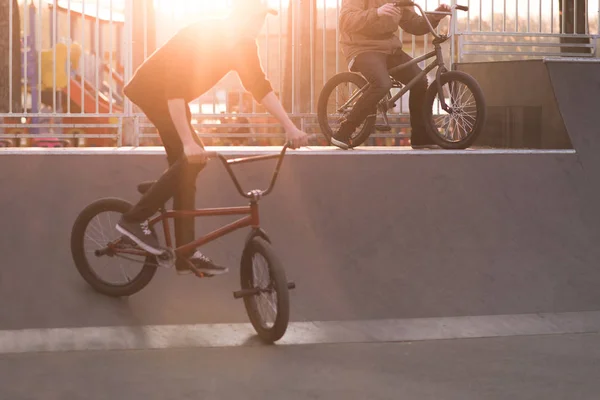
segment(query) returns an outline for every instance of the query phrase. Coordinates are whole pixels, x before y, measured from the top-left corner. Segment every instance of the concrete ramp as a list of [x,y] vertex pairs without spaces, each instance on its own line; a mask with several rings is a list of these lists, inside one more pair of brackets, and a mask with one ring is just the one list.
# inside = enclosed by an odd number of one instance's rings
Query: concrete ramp
[[[292,151],[284,162],[276,190],[261,203],[262,223],[272,237],[276,249],[298,287],[292,294],[292,321],[323,321],[600,311],[599,191],[588,182],[598,182],[599,169],[586,167],[588,161],[571,150],[550,152],[435,152],[358,150],[351,152]],[[86,204],[100,197],[115,196],[136,201],[136,183],[157,177],[167,165],[160,149],[123,149],[115,151],[57,149],[46,153],[9,150],[0,157],[0,173],[3,238],[0,243],[3,267],[0,271],[0,304],[11,306],[0,307],[0,331],[5,329],[248,322],[241,302],[234,300],[230,292],[238,289],[238,266],[245,230],[205,247],[207,254],[233,267],[230,275],[218,279],[200,280],[162,270],[144,291],[126,300],[109,299],[92,292],[75,271],[69,249],[69,235],[75,217]],[[221,165],[212,162],[199,177],[198,206],[243,205]],[[238,167],[243,182],[248,188],[265,186],[273,166],[271,162]],[[223,219],[198,220],[199,232],[216,227]],[[237,149],[227,149],[229,154],[273,152],[279,149]]]
[[562,58],[533,60],[492,62],[462,63],[455,65],[457,69],[471,74],[479,83],[486,99],[488,117],[485,128],[476,145],[498,148],[562,149],[576,148],[578,152],[597,151],[600,145],[590,143],[596,140],[600,118],[598,103],[600,96],[600,60]]
[[[510,108],[506,122],[521,108],[521,133],[526,126],[546,127],[535,136],[545,149],[440,151],[362,148],[346,152],[328,149],[289,151],[274,192],[261,202],[261,219],[297,288],[292,294],[292,321],[346,321],[600,311],[600,166],[599,113],[600,76],[599,63],[544,61],[521,64],[464,65],[480,78],[490,107]],[[230,292],[239,289],[238,264],[246,231],[239,232],[206,246],[205,252],[233,269],[228,276],[207,280],[176,276],[172,271],[161,271],[144,291],[128,299],[109,299],[92,292],[75,271],[69,248],[69,236],[74,219],[87,204],[101,197],[114,196],[136,201],[136,183],[156,178],[167,166],[162,148],[119,149],[0,150],[1,215],[2,219],[0,290],[0,306],[0,329],[235,323],[248,322],[241,302],[233,299]],[[210,163],[198,179],[198,206],[214,207],[243,204],[220,163]],[[236,167],[247,189],[266,186],[274,163],[263,162]],[[280,148],[221,148],[227,156],[278,152]],[[226,221],[222,218],[197,220],[199,232],[205,232]],[[506,78],[504,89],[492,90],[499,80]],[[522,73],[510,81],[508,75],[520,69]]]
[[573,143],[579,152],[585,157],[597,158],[597,154],[600,150],[600,60],[558,59],[546,59],[545,63],[560,114]]

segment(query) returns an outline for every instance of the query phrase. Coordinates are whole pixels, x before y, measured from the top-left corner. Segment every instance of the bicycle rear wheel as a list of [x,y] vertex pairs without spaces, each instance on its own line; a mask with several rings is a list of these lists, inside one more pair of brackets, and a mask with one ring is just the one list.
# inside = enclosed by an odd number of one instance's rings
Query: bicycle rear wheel
[[271,343],[277,341],[285,334],[289,320],[289,293],[286,275],[281,263],[268,242],[259,237],[254,237],[246,246],[242,256],[240,273],[242,290],[258,290],[257,294],[244,297],[244,304],[251,323],[263,342]]
[[465,149],[472,145],[481,133],[486,119],[486,106],[483,92],[475,79],[466,73],[459,71],[449,71],[441,75],[441,82],[444,100],[451,109],[450,113],[444,111],[439,103],[438,88],[437,81],[433,82],[427,90],[425,104],[425,124],[431,139],[442,148],[451,149]]
[[156,272],[157,264],[156,258],[124,239],[116,229],[116,225],[122,214],[128,211],[132,206],[128,201],[114,198],[105,198],[96,201],[87,206],[78,216],[73,226],[71,236],[71,249],[73,260],[78,271],[84,280],[97,291],[108,296],[118,297],[129,296],[143,289],[151,280]]
[[[349,101],[355,93],[367,84],[367,80],[357,73],[349,72],[342,72],[332,77],[324,86],[319,96],[317,111],[318,120],[322,133],[330,144],[331,137],[339,128],[341,122],[350,112],[362,94],[360,94],[350,102]],[[373,131],[375,120],[374,118],[367,118],[356,130],[351,137],[351,142],[350,147],[356,147],[364,143]]]

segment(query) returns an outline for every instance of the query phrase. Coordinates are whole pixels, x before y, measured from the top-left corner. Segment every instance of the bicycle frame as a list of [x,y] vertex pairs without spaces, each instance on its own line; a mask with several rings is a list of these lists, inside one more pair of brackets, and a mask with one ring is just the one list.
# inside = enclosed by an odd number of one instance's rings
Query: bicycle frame
[[187,244],[174,249],[176,255],[188,253],[196,248],[215,240],[235,231],[249,226],[253,228],[259,228],[260,224],[258,201],[252,200],[248,206],[216,208],[207,208],[188,211],[176,211],[174,210],[164,211],[158,216],[150,221],[150,225],[162,222],[167,247],[172,249],[172,239],[168,220],[172,218],[193,218],[209,216],[246,215],[246,216],[213,231]]
[[[271,192],[277,179],[284,155],[289,146],[287,143],[279,154],[257,156],[233,159],[227,159],[220,154],[214,153],[223,163],[237,190],[244,197],[251,200],[248,206],[197,209],[193,210],[159,210],[160,214],[149,221],[150,227],[162,221],[167,248],[173,248],[173,241],[171,235],[171,229],[168,223],[169,219],[182,218],[194,218],[208,216],[244,215],[246,216],[210,232],[191,242],[174,249],[176,255],[185,254],[194,249],[240,229],[247,227],[259,229],[260,223],[258,203],[261,197],[265,196]],[[253,190],[245,194],[231,168],[232,165],[270,159],[279,158],[267,190]],[[121,253],[145,256],[144,250],[122,249],[116,252]]]
[[[394,107],[396,101],[409,91],[417,82],[426,77],[429,72],[436,68],[438,68],[436,75],[436,82],[438,82],[438,86],[439,97],[442,108],[444,111],[449,112],[449,108],[444,100],[441,85],[439,85],[439,81],[442,73],[446,71],[445,66],[441,52],[441,46],[435,44],[436,48],[430,52],[417,58],[415,58],[408,62],[388,70],[388,74],[392,75],[402,70],[434,57],[436,58],[435,62],[430,64],[408,83],[402,87],[402,89],[385,103],[385,110]],[[354,92],[347,102],[342,105],[339,109],[343,109],[353,102],[356,97],[360,95],[370,87],[372,83],[368,82],[365,86]]]
[[438,68],[436,75],[436,80],[439,84],[439,79],[442,73],[446,71],[445,66],[441,52],[441,47],[437,43],[434,50],[408,62],[388,70],[389,74],[392,75],[404,69],[417,64],[421,62],[435,57],[435,61],[429,65],[408,83],[395,95],[386,103],[386,109],[392,108],[397,100],[401,98],[405,94],[419,81],[426,77],[429,72],[436,68]]

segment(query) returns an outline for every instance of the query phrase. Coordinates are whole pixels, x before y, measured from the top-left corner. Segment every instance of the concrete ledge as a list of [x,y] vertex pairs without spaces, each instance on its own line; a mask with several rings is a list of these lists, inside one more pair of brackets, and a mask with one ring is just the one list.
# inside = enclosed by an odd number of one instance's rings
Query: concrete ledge
[[[345,156],[354,155],[424,155],[486,155],[519,154],[529,155],[534,154],[576,154],[576,150],[570,149],[543,150],[531,149],[499,149],[477,148],[462,150],[415,150],[407,146],[399,147],[378,147],[374,146],[362,147],[348,151],[344,151],[334,147],[314,147],[290,150],[285,155],[295,156],[300,155],[304,156],[311,155]],[[95,148],[0,148],[0,155],[81,155],[165,155],[164,147],[143,147]],[[274,154],[280,152],[282,148],[275,146],[252,147],[248,146],[207,146],[207,150],[216,151],[224,155],[267,154]]]
[[[349,343],[382,343],[416,341],[498,337],[529,335],[600,333],[600,312],[485,316],[442,318],[372,320],[356,321],[323,321],[290,323],[288,330],[277,345],[295,345]],[[249,346],[261,344],[250,324],[230,324],[135,326],[36,329],[0,331],[0,354],[45,352],[152,349]]]

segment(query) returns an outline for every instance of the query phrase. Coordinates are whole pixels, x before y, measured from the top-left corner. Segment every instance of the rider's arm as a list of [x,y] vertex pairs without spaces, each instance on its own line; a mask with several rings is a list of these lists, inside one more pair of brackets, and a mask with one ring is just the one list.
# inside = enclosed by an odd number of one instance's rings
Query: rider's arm
[[258,53],[258,46],[255,39],[243,38],[238,43],[233,52],[232,57],[234,57],[235,69],[239,77],[244,88],[251,93],[254,99],[259,102],[270,92],[273,90],[271,84],[267,78],[262,66]]
[[368,36],[377,36],[385,33],[397,31],[397,27],[391,18],[379,17],[377,8],[364,8],[365,3],[364,0],[344,0],[342,6],[340,13],[340,29],[348,33],[356,33]]
[[192,130],[188,120],[187,109],[187,104],[183,98],[176,98],[172,99],[169,99],[167,103],[170,116],[176,129],[178,135],[184,147],[193,146],[197,144],[193,136],[195,134]]
[[255,100],[263,105],[267,110],[271,114],[280,122],[287,132],[295,127],[280,103],[278,99],[273,92],[272,87],[265,74],[258,54],[258,47],[255,40],[244,40],[239,45],[237,55],[237,61],[238,65],[236,69],[244,88],[252,94]]
[[[399,26],[406,32],[415,35],[424,35],[430,32],[428,25],[424,17],[417,14],[414,9],[415,8],[405,7],[400,21]],[[440,20],[431,18],[430,21],[433,28],[435,28],[440,24]]]
[[305,134],[298,129],[291,120],[277,97],[274,93],[272,87],[265,74],[258,53],[258,47],[255,40],[244,39],[240,41],[235,51],[236,70],[245,89],[250,92],[256,101],[260,103],[266,108],[268,112],[278,120],[285,130],[287,139],[291,141],[297,141],[301,145],[306,142]]
[[275,94],[272,90],[260,100],[260,103],[266,108],[268,112],[280,122],[286,132],[290,132],[296,130],[297,128],[290,119],[288,115]]

